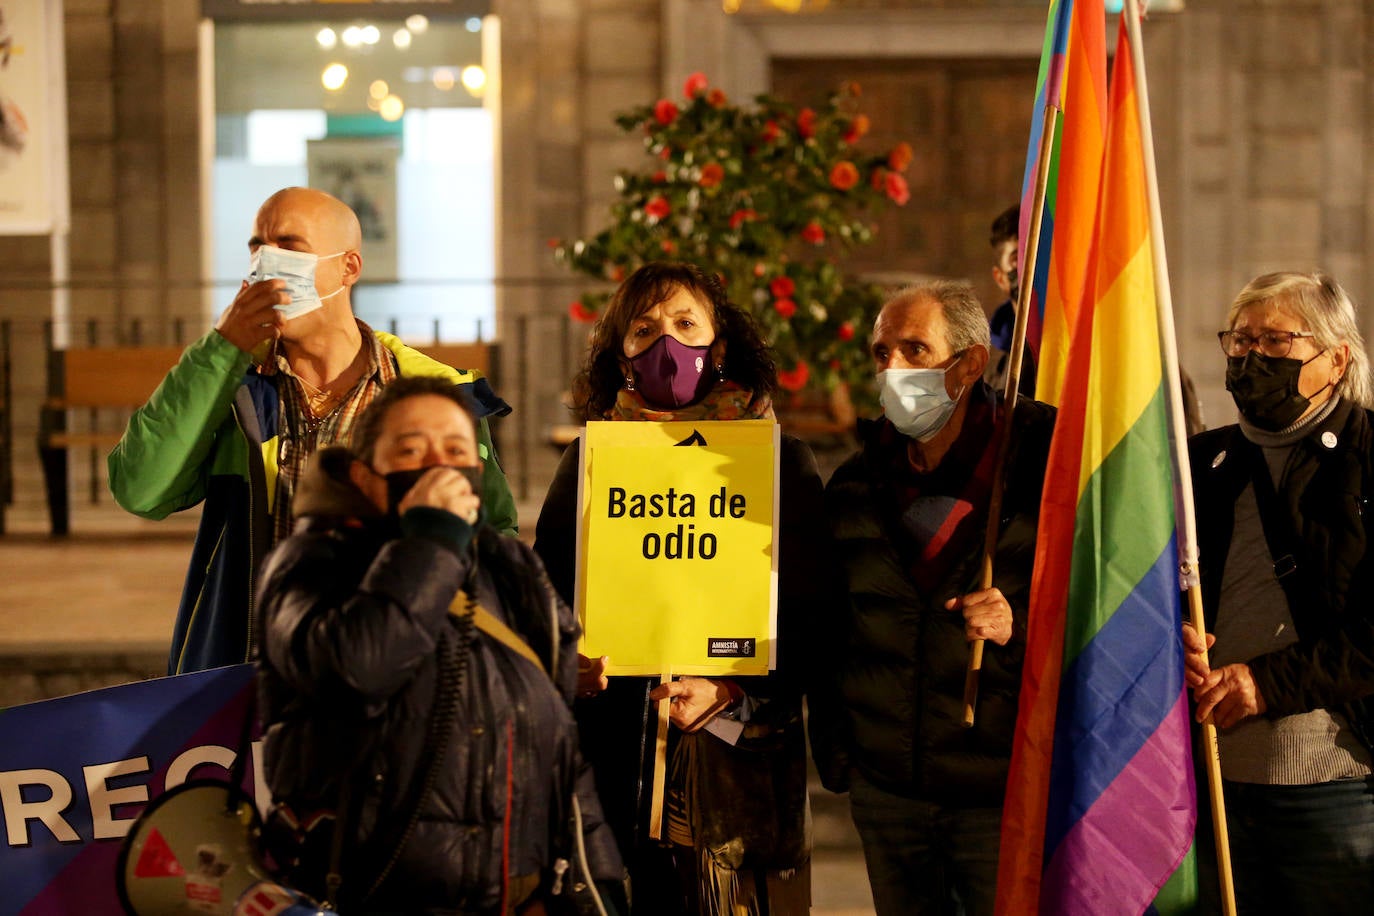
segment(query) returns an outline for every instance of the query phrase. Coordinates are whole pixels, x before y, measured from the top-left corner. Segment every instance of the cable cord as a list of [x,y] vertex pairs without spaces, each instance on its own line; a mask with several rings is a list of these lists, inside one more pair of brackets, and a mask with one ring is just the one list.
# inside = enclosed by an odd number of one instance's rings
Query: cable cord
[[609,916],[599,893],[594,876],[591,871],[587,857],[583,833],[583,824],[579,801],[575,791],[572,796],[572,807],[574,819],[575,832],[574,836],[579,862],[584,874],[599,916]]

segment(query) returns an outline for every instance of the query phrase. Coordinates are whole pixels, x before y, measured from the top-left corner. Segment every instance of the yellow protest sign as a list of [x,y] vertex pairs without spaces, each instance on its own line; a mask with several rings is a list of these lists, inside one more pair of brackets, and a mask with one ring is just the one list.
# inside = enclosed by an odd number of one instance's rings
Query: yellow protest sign
[[577,612],[584,628],[583,653],[593,657],[609,655],[612,675],[686,674],[713,675],[765,674],[776,665],[776,543],[779,436],[777,423],[767,420],[688,422],[589,422],[583,439],[579,503]]

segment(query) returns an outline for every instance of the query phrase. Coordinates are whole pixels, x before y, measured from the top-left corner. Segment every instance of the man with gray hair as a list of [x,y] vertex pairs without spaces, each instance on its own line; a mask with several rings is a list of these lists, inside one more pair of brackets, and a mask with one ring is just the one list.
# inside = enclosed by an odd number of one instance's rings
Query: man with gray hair
[[[995,897],[1001,809],[1011,752],[1026,634],[1026,613],[1044,471],[1054,422],[1054,408],[1022,397],[1014,410],[1007,466],[997,467],[997,430],[1007,417],[1001,397],[981,379],[989,356],[989,331],[982,307],[967,283],[939,282],[904,290],[886,302],[875,323],[870,347],[885,417],[859,423],[860,450],[835,472],[825,493],[827,520],[847,590],[836,624],[813,636],[820,677],[809,697],[813,752],[825,787],[837,792],[849,791],[878,914],[991,913]],[[995,476],[1005,481],[992,588],[979,588],[990,498]],[[962,710],[968,644],[974,639],[987,640],[974,726],[962,727]]]

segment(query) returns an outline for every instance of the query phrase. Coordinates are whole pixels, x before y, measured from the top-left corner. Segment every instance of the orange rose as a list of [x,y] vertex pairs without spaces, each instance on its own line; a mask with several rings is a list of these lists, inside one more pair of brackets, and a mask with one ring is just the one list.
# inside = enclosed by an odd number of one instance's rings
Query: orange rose
[[891,151],[888,158],[888,167],[895,171],[903,172],[910,166],[914,155],[911,146],[905,142],[899,142]]
[[910,193],[908,185],[904,177],[896,172],[890,172],[886,174],[885,185],[885,192],[888,197],[899,206],[905,205],[910,200]]
[[686,80],[684,84],[684,96],[689,99],[695,98],[699,93],[703,92],[708,88],[709,82],[704,73],[700,72],[693,72]]
[[831,185],[841,191],[847,191],[853,188],[859,180],[859,173],[857,167],[851,162],[847,160],[842,160],[835,165],[830,172],[829,179]]
[[850,123],[843,137],[845,143],[853,144],[869,132],[870,128],[870,119],[865,115],[858,113]]
[[672,101],[665,99],[660,99],[654,107],[654,118],[661,126],[668,126],[677,118],[679,111],[678,107]]
[[757,219],[757,213],[751,209],[742,209],[734,211],[729,219],[729,225],[732,230],[738,230],[741,225],[745,222]]
[[569,306],[568,310],[570,318],[575,321],[581,323],[590,323],[594,321],[596,317],[596,313],[585,305],[580,301],[574,301]]
[[783,389],[794,392],[799,391],[805,386],[809,378],[809,366],[803,361],[799,360],[793,370],[779,370],[777,374],[779,384]]
[[660,195],[654,197],[647,201],[644,207],[644,212],[652,219],[656,221],[667,217],[671,212],[671,205],[665,197]]
[[725,173],[723,167],[718,163],[712,162],[702,166],[699,182],[700,186],[704,188],[709,188],[718,186],[723,179]]
[[790,277],[784,276],[779,276],[771,281],[769,287],[771,294],[778,299],[786,299],[791,297],[795,293],[796,287],[795,283]]

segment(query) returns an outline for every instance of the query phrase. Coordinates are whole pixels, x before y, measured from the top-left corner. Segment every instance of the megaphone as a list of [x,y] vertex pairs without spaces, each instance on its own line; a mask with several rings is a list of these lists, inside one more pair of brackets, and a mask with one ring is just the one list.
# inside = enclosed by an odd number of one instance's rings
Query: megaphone
[[235,784],[211,780],[191,780],[155,798],[134,822],[121,848],[116,867],[116,884],[121,904],[128,916],[328,916],[332,913],[304,895],[275,881],[260,859],[261,818],[251,798]]

